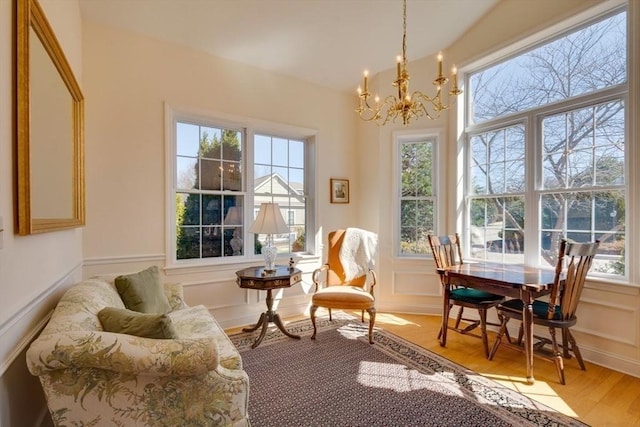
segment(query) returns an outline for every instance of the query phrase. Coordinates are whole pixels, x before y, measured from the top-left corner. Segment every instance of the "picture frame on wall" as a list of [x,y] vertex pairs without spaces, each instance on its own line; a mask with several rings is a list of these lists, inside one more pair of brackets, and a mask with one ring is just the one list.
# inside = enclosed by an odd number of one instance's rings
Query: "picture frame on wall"
[[349,180],[345,179],[338,179],[330,178],[330,191],[331,197],[330,199],[331,203],[349,203]]

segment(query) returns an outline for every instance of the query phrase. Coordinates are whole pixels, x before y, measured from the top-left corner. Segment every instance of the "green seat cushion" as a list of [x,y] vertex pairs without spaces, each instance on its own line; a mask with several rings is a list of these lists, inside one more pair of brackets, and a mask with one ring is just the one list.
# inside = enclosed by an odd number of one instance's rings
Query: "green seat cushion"
[[[533,305],[533,313],[535,317],[547,318],[548,307],[548,303],[543,301],[534,300]],[[522,312],[523,306],[523,302],[519,299],[511,299],[501,304],[501,306],[517,312]],[[553,320],[562,320],[561,306],[555,306]]]
[[450,295],[450,299],[455,300],[467,302],[480,304],[486,302],[493,302],[501,300],[504,297],[497,295],[480,290],[471,288],[466,288],[462,287],[460,288],[452,289]]
[[158,339],[171,339],[176,338],[176,333],[169,317],[165,314],[155,314],[141,313],[126,309],[110,307],[105,307],[98,313],[98,317],[105,331],[133,335],[140,337]]
[[163,314],[171,311],[171,307],[160,280],[160,274],[157,266],[152,266],[142,271],[132,274],[118,276],[115,280],[115,285],[126,308],[137,312]]

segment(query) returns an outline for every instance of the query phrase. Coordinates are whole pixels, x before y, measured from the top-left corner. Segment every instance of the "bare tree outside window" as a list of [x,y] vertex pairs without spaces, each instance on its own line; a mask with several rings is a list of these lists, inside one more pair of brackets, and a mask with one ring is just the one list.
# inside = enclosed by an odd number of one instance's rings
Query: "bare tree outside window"
[[[626,34],[626,12],[624,10],[469,76],[469,121],[467,130],[469,146],[469,231],[474,257],[521,263],[524,259],[524,237],[533,238],[537,229],[537,246],[541,264],[554,265],[559,238],[566,237],[579,242],[600,239],[601,244],[594,270],[624,276],[625,220],[626,203],[625,156]],[[527,203],[537,203],[538,218],[524,218]],[[533,175],[535,182],[526,181]],[[525,172],[534,168],[532,175]]]

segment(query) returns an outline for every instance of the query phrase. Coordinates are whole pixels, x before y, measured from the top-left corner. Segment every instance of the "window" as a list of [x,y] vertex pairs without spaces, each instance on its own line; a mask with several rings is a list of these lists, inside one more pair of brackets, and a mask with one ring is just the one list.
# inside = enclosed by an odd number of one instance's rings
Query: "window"
[[313,144],[313,136],[299,137],[300,131],[292,132],[295,136],[290,138],[254,132],[249,127],[222,125],[213,119],[168,111],[172,137],[168,142],[167,159],[172,168],[170,193],[168,200],[170,207],[170,240],[168,244],[168,263],[178,263],[238,258],[259,254],[267,236],[250,234],[248,230],[263,202],[274,202],[279,204],[283,217],[292,232],[273,237],[279,253],[285,254],[306,251],[306,227],[309,223],[308,190],[312,170],[306,166]]
[[[275,202],[280,206],[281,212],[290,230],[290,234],[274,236],[274,244],[280,252],[288,253],[304,251],[306,246],[305,239],[305,228],[307,211],[306,207],[305,184],[305,145],[303,141],[272,136],[268,135],[256,134],[254,138],[254,151],[255,155],[254,168],[254,210],[259,210],[260,203],[267,202]],[[255,247],[256,253],[260,253],[260,249],[266,236],[260,236],[264,240],[258,240]]]
[[436,203],[434,187],[434,164],[436,137],[399,137],[397,141],[397,169],[399,220],[399,246],[397,252],[400,256],[426,256],[429,252],[429,247],[427,235],[435,231],[435,221]]
[[470,232],[472,256],[503,262],[523,262],[524,199],[525,161],[524,138],[524,127],[521,123],[510,126],[473,135],[469,138],[473,162],[471,168]]
[[591,271],[625,277],[626,176],[625,169],[626,140],[625,129],[625,102],[627,94],[626,10],[619,10],[575,30],[564,33],[554,40],[468,75],[466,139],[467,145],[466,201],[468,223],[467,234],[473,258],[554,266],[559,239],[564,237],[581,242],[599,239],[602,244]]
[[244,201],[242,167],[242,134],[241,130],[200,125],[186,122],[176,122],[176,181],[175,204],[176,230],[176,259],[213,258],[235,255],[231,243],[232,238],[242,234],[242,215],[234,207],[243,207]]

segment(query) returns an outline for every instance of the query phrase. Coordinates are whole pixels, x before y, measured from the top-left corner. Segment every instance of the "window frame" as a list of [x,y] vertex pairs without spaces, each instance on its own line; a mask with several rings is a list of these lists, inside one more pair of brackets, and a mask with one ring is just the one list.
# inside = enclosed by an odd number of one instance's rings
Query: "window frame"
[[[549,116],[613,101],[621,101],[625,106],[625,182],[621,187],[625,194],[625,247],[626,261],[630,259],[630,241],[636,231],[632,229],[631,219],[635,208],[630,196],[634,185],[630,177],[630,164],[633,152],[630,146],[633,141],[629,131],[629,123],[632,107],[629,102],[630,79],[632,79],[631,58],[632,33],[629,29],[629,22],[631,18],[630,7],[618,1],[607,4],[608,8],[596,8],[570,20],[552,27],[537,35],[528,38],[524,41],[517,42],[498,53],[491,54],[463,69],[465,86],[469,87],[470,76],[492,66],[497,63],[522,54],[550,41],[559,39],[576,30],[590,25],[624,10],[627,12],[627,78],[625,82],[602,89],[545,105],[477,123],[470,123],[471,94],[466,90],[463,106],[458,111],[458,120],[461,125],[462,160],[464,189],[460,199],[463,204],[461,219],[466,258],[474,259],[469,249],[470,241],[470,202],[476,195],[472,193],[470,170],[472,162],[470,147],[472,135],[504,128],[515,123],[523,123],[525,127],[525,214],[527,218],[524,228],[525,234],[537,236],[533,239],[525,239],[524,265],[540,266],[540,232],[541,226],[540,203],[542,195],[559,191],[577,192],[577,189],[545,189],[543,185],[542,160],[543,149],[542,126],[543,120]],[[634,273],[627,268],[624,275],[617,275],[602,273],[593,273],[594,276],[627,284]],[[607,189],[611,186],[594,186],[590,190]]]
[[433,148],[432,163],[432,193],[431,197],[434,205],[434,214],[433,223],[434,233],[439,234],[444,233],[441,228],[445,222],[438,219],[444,217],[446,206],[440,202],[439,194],[443,193],[441,186],[447,179],[440,179],[440,146],[444,133],[444,129],[439,129],[419,130],[397,131],[392,132],[393,150],[393,166],[392,170],[393,176],[393,199],[395,202],[393,218],[393,257],[399,259],[431,259],[432,256],[429,250],[422,254],[403,254],[401,251],[401,203],[402,197],[401,192],[402,176],[401,157],[400,152],[402,144],[409,143],[427,142],[431,139]]
[[[315,155],[317,135],[316,130],[237,116],[219,112],[204,111],[186,107],[176,107],[165,102],[165,207],[166,211],[165,246],[165,266],[167,270],[208,269],[213,266],[235,265],[250,262],[262,262],[262,255],[255,255],[253,233],[247,232],[255,217],[253,188],[249,183],[254,183],[254,162],[253,143],[255,135],[263,135],[300,141],[304,142],[304,164],[305,230],[306,236],[314,236],[317,213],[315,205],[315,197],[317,185]],[[227,129],[241,130],[243,141],[241,165],[243,169],[243,187],[236,195],[244,197],[243,224],[243,232],[244,250],[242,255],[204,258],[177,259],[176,248],[176,232],[175,197],[177,190],[176,163],[176,126],[178,122],[191,123],[201,126],[208,126]],[[305,241],[305,252],[297,253],[301,256],[313,256],[318,252],[315,239],[307,237]]]

